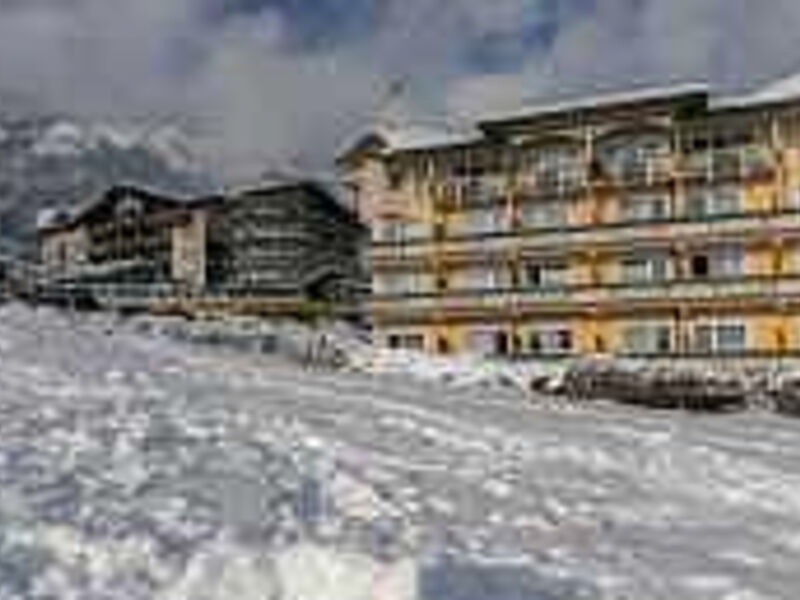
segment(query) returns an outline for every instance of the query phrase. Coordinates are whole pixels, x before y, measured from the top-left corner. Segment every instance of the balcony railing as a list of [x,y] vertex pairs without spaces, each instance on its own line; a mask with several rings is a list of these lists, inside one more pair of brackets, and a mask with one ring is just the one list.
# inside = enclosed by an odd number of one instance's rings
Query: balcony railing
[[624,303],[671,303],[725,301],[733,299],[761,299],[770,300],[794,298],[800,300],[800,274],[780,277],[743,276],[709,279],[689,279],[595,285],[583,284],[559,287],[492,289],[422,294],[401,294],[389,296],[374,296],[371,305],[374,311],[389,314],[419,313],[424,317],[427,311],[436,310],[446,312],[488,311],[506,311],[512,308],[523,310],[552,309],[575,309],[587,306]]
[[505,254],[512,248],[533,253],[560,248],[583,247],[614,247],[620,245],[670,243],[680,239],[728,240],[759,233],[771,236],[800,235],[800,210],[793,209],[774,213],[746,213],[695,218],[610,223],[598,225],[562,226],[544,229],[499,231],[477,235],[451,236],[435,242],[428,238],[402,244],[377,244],[372,247],[371,258],[374,264],[397,262],[423,262],[434,257],[484,257]]

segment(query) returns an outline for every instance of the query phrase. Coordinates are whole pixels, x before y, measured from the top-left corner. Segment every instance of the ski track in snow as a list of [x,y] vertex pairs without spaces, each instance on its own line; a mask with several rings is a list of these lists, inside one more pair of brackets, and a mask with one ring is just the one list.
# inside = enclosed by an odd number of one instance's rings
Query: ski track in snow
[[0,598],[102,598],[326,600],[563,600],[575,598],[741,600],[798,598],[800,587],[800,422],[771,415],[701,416],[613,407],[538,406],[504,391],[449,389],[402,379],[302,370],[261,357],[183,345],[111,327],[108,316],[73,317],[8,305],[0,308]]

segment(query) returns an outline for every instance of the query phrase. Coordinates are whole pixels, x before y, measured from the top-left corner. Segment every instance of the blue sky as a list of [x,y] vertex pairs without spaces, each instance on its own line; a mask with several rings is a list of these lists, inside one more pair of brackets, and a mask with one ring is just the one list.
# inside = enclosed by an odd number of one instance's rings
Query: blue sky
[[205,148],[224,168],[244,174],[288,161],[319,164],[329,160],[342,140],[374,120],[393,81],[405,80],[405,95],[392,106],[398,117],[466,119],[547,98],[641,85],[705,79],[725,90],[750,88],[800,69],[800,2],[796,0],[0,0],[0,101],[10,95],[29,99],[28,105],[92,116],[165,119],[176,115],[203,124]]

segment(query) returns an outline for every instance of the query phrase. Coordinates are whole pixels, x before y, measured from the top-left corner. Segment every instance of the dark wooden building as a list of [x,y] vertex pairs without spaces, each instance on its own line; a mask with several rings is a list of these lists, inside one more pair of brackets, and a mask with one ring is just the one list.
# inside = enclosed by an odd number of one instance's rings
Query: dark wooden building
[[42,263],[52,288],[90,290],[106,303],[167,310],[271,313],[302,309],[302,305],[316,301],[345,305],[356,301],[365,284],[367,275],[361,267],[361,248],[366,239],[366,228],[324,187],[312,181],[282,180],[245,190],[202,198],[178,199],[129,186],[115,187],[83,209],[40,224]]

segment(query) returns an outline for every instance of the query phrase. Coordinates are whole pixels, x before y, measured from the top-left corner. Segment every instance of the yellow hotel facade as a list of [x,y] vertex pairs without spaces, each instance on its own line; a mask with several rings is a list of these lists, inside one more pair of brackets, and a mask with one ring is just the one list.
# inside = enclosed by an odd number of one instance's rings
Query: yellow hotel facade
[[378,344],[444,353],[465,352],[517,357],[612,354],[642,357],[785,356],[800,353],[800,87],[783,83],[743,98],[716,99],[705,86],[692,85],[588,98],[480,121],[470,132],[387,127],[363,137],[339,158],[345,179],[356,191],[362,213],[373,233],[369,259],[372,275],[371,321]]

